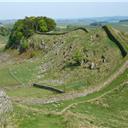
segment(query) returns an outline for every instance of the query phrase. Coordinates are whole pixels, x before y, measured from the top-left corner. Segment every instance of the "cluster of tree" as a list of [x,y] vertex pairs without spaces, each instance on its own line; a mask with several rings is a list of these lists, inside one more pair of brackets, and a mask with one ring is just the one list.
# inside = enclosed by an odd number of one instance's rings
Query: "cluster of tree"
[[21,47],[21,49],[25,49],[25,47],[29,46],[26,44],[27,42],[26,40],[36,32],[38,31],[41,32],[48,32],[53,30],[54,28],[55,30],[56,25],[55,21],[53,19],[46,17],[26,17],[25,19],[19,20],[15,23],[10,35],[8,44],[7,44],[6,48],[17,48]]

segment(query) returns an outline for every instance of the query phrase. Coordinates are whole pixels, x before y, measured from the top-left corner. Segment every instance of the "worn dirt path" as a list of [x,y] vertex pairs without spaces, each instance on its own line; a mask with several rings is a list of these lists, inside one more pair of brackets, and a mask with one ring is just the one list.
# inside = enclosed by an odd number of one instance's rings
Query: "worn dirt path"
[[124,82],[117,87],[114,88],[104,93],[97,97],[95,97],[91,99],[85,101],[81,101],[79,102],[73,103],[69,105],[63,109],[61,109],[63,110],[59,113],[62,114],[68,110],[72,107],[82,103],[88,102],[92,102],[99,99],[104,96],[107,95],[113,91],[117,89],[125,84],[128,84],[128,81],[127,81],[125,82]]

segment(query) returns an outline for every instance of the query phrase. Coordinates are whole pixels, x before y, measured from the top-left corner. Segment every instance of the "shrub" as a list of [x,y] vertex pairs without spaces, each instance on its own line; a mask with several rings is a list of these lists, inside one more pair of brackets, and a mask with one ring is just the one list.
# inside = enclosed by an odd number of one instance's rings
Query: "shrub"
[[32,57],[36,56],[36,52],[35,51],[31,51],[29,58],[34,58]]
[[73,56],[73,59],[77,64],[81,65],[80,64],[83,58],[83,54],[81,50],[79,50],[75,52]]
[[20,50],[19,48],[20,53],[21,53],[25,52],[28,48],[29,46],[27,41],[24,37],[21,41],[20,46]]

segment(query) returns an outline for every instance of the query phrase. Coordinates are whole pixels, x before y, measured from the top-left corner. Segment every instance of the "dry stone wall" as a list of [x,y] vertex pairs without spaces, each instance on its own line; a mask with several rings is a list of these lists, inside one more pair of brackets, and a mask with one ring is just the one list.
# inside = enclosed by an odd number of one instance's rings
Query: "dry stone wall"
[[5,128],[7,126],[8,122],[8,120],[9,116],[12,111],[12,104],[9,98],[3,90],[0,90],[0,128]]

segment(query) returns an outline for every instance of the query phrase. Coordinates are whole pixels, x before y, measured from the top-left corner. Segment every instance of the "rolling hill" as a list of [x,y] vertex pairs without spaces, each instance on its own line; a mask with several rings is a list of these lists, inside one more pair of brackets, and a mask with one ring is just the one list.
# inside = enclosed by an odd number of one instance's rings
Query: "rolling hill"
[[[82,27],[76,29],[61,31],[55,31],[44,33],[40,33],[36,32],[31,36],[27,40],[29,46],[26,52],[19,54],[18,49],[9,49],[0,53],[0,87],[6,91],[13,103],[14,110],[7,126],[19,128],[36,128],[34,127],[43,128],[41,127],[50,128],[86,128],[84,127],[93,128],[123,128],[128,127],[128,112],[127,108],[128,104],[127,100],[128,88],[127,89],[128,81],[128,59],[127,55],[128,51],[127,34],[126,32],[122,32],[110,26],[105,26],[103,27],[98,27],[91,29],[88,26],[88,29]],[[64,91],[64,93],[60,94],[48,90],[32,87],[33,83],[37,83],[41,85],[47,85]]]

